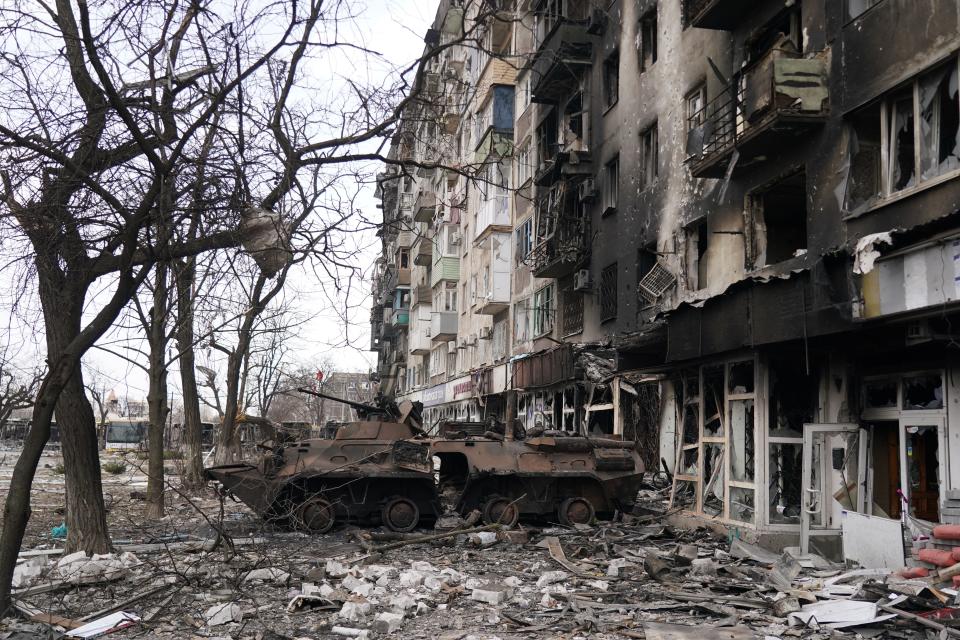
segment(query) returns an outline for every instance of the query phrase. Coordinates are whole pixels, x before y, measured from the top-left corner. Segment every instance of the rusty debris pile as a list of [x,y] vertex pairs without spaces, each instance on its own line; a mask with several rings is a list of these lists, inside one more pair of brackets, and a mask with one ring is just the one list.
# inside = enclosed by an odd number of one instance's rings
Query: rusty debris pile
[[[222,522],[193,527],[194,534],[116,545],[114,554],[101,556],[65,555],[55,548],[24,551],[18,568],[16,598],[20,619],[5,619],[1,639],[92,637],[108,632],[111,638],[229,638],[255,640],[400,637],[475,640],[516,637],[771,640],[775,638],[935,638],[960,636],[956,591],[950,582],[960,565],[935,572],[847,569],[813,554],[777,553],[706,529],[678,530],[666,523],[665,490],[641,490],[642,515],[619,514],[614,522],[536,527],[481,524],[480,513],[440,518],[436,529],[411,532],[348,528],[324,535],[268,529],[241,506],[228,505]],[[196,505],[211,513],[218,507],[211,497]]]

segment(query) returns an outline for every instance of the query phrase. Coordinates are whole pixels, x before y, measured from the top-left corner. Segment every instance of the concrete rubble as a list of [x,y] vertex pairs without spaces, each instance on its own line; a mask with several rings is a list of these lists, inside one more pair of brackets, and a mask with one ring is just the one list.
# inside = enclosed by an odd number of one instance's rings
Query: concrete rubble
[[[477,533],[456,533],[449,539],[418,541],[428,530],[401,535],[403,546],[374,530],[351,529],[313,536],[267,529],[240,506],[219,524],[232,543],[218,546],[195,536],[154,533],[152,537],[116,545],[117,553],[102,556],[64,555],[56,549],[24,551],[16,598],[22,619],[6,618],[0,637],[44,637],[36,635],[4,636],[38,628],[67,630],[125,611],[133,626],[111,632],[110,638],[148,637],[163,640],[190,637],[220,637],[246,640],[397,637],[488,640],[511,637],[727,639],[926,638],[960,636],[952,623],[960,608],[949,567],[913,567],[900,570],[846,568],[815,555],[764,549],[739,538],[728,539],[704,528],[681,530],[666,523],[667,508],[650,507],[657,497],[665,504],[667,489],[648,489],[643,515],[619,515],[615,522],[597,522],[590,526],[562,527],[546,522],[493,532],[477,545]],[[167,526],[184,531],[174,518]]]

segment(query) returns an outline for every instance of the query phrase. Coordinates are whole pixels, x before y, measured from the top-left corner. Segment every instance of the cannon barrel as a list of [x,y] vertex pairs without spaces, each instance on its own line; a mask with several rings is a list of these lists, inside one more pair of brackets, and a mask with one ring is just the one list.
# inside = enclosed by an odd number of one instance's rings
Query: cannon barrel
[[387,414],[397,418],[397,412],[391,406],[379,406],[348,400],[318,391],[301,387],[297,391],[338,402],[343,403],[356,409],[362,419],[371,414]]

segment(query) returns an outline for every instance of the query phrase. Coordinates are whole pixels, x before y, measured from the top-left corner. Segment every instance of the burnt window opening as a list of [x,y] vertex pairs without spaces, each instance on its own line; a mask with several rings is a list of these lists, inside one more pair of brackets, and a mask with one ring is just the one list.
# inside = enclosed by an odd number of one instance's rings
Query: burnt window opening
[[872,202],[882,194],[881,165],[881,150],[882,146],[881,129],[881,103],[878,102],[863,109],[852,116],[849,121],[850,133],[850,167],[845,196],[845,210],[853,211]]
[[871,8],[881,3],[884,0],[845,0],[846,6],[846,18],[851,20],[857,18]]
[[764,58],[768,52],[774,49],[785,49],[802,52],[803,48],[800,1],[784,10],[748,38],[745,44],[745,57],[748,66]]
[[[656,266],[658,258],[655,244],[648,245],[637,250],[636,271],[636,280],[639,284],[647,274]],[[641,296],[640,299],[642,307],[647,307],[653,304]]]
[[849,169],[844,196],[845,211],[856,213],[868,208],[875,200],[924,186],[945,175],[960,171],[960,89],[955,59],[918,76],[913,80],[851,116],[848,121],[850,134]]
[[548,164],[554,160],[558,151],[558,117],[556,109],[551,109],[538,126],[536,131],[537,145],[538,172],[544,170]]
[[658,136],[658,127],[656,122],[641,133],[640,148],[640,159],[639,186],[641,190],[645,189],[653,185],[658,175],[658,159],[659,155]]
[[688,290],[694,291],[706,288],[708,284],[708,273],[706,256],[709,246],[709,233],[707,219],[704,217],[698,222],[685,229],[685,249],[686,285]]
[[568,285],[561,292],[561,332],[563,336],[573,335],[581,332],[583,328],[583,321],[584,299],[582,293],[573,290],[572,285]]
[[564,125],[564,136],[563,143],[566,151],[587,151],[586,134],[589,126],[588,113],[584,108],[584,93],[580,90],[570,98],[565,106],[563,119]]
[[604,106],[607,108],[611,107],[618,101],[619,95],[619,51],[614,51],[604,60],[603,67],[603,90]]
[[599,291],[600,301],[600,319],[602,323],[616,318],[618,302],[617,267],[617,263],[613,263],[602,270],[601,274]]
[[902,408],[906,410],[938,410],[944,408],[943,395],[943,383],[942,376],[938,373],[907,377],[903,378],[903,393]]
[[657,7],[654,6],[641,17],[638,26],[638,50],[639,64],[641,73],[647,71],[657,61],[658,49]]
[[724,364],[703,366],[703,397],[704,411],[703,415],[704,437],[724,437],[724,402],[725,398],[724,379]]
[[776,264],[804,254],[807,249],[807,207],[805,173],[800,171],[777,182],[761,191],[753,193],[748,197],[753,237],[753,268]]
[[603,192],[603,214],[609,214],[615,212],[618,205],[619,183],[619,156],[616,156],[605,165],[604,173]]

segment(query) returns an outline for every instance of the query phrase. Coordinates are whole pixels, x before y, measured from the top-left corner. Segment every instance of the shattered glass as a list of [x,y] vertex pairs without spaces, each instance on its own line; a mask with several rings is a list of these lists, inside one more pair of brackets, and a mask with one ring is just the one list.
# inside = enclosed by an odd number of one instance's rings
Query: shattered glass
[[734,487],[730,487],[730,511],[729,515],[730,519],[746,523],[753,523],[755,518],[755,493],[753,489]]
[[754,431],[754,400],[730,400],[729,405],[731,476],[734,481],[752,482],[754,478],[755,450]]
[[915,161],[914,118],[912,88],[895,96],[891,101],[889,109],[890,153],[890,176],[889,183],[891,192],[901,191],[916,185]]
[[931,179],[960,168],[960,106],[958,106],[958,79],[956,62],[933,71],[920,79],[919,85],[921,116],[920,126],[921,132],[921,176],[923,180]]
[[720,444],[708,444],[704,446],[703,497],[703,512],[709,515],[717,516],[723,514],[725,477],[724,468],[724,447]]
[[724,417],[723,412],[724,396],[724,364],[703,367],[704,403],[704,436],[709,437],[719,437],[724,435],[723,421]]
[[904,377],[903,382],[903,409],[910,410],[935,410],[943,408],[943,382],[940,374],[929,374],[911,377]]
[[799,524],[800,520],[802,473],[802,443],[776,443],[770,445],[768,494],[769,498],[769,519],[771,523]]

